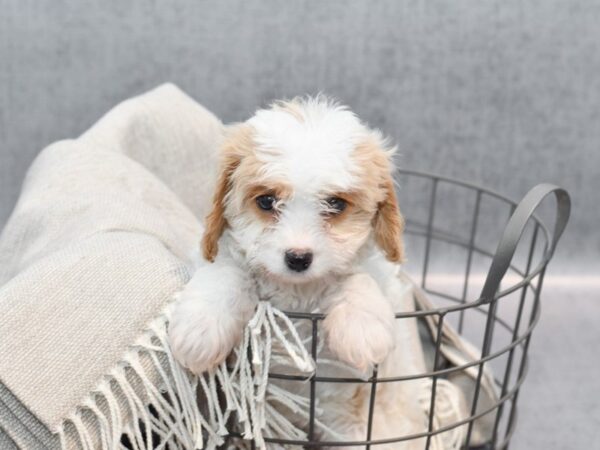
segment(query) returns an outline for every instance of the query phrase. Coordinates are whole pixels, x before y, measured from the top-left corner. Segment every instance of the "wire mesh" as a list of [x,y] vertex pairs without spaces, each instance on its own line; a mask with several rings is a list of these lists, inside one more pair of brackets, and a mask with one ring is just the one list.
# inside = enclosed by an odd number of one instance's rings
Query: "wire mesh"
[[[458,180],[415,171],[402,170],[397,173],[399,203],[406,220],[405,240],[409,262],[405,268],[436,304],[435,309],[396,314],[396,320],[430,317],[437,318],[432,369],[423,373],[381,377],[376,366],[369,379],[321,375],[319,368],[310,376],[270,373],[270,379],[309,384],[309,414],[307,428],[308,440],[266,438],[268,443],[300,448],[363,446],[367,449],[377,449],[379,445],[422,440],[424,449],[429,449],[435,436],[461,426],[467,429],[464,449],[472,448],[474,423],[483,416],[492,417],[492,434],[482,448],[480,442],[476,448],[507,449],[517,422],[517,400],[527,372],[527,355],[533,330],[540,317],[540,296],[546,267],[568,219],[570,206],[568,194],[556,186],[542,185],[535,188],[519,203],[488,189]],[[385,383],[401,383],[422,379],[431,380],[431,397],[427,427],[422,432],[382,439],[373,438],[373,424],[378,387]],[[319,439],[315,426],[319,386],[324,383],[360,383],[370,385],[365,439],[358,441],[338,441]],[[468,417],[436,428],[433,422],[439,380],[472,367],[477,371]],[[444,367],[441,363],[440,352],[443,324],[449,324],[463,337],[481,350],[480,358],[457,367]],[[291,319],[309,321],[311,332],[310,348],[313,359],[318,363],[319,327],[325,316],[321,314],[301,313],[287,313]],[[553,231],[533,212],[550,192],[557,196],[556,224]],[[481,385],[485,366],[491,368],[498,395],[494,403],[485,407],[480,404]]]

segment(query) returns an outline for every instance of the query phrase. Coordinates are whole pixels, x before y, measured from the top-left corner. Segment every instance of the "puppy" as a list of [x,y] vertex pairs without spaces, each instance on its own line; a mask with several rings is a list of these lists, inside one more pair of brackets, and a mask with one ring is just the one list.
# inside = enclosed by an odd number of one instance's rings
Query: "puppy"
[[[392,176],[392,156],[394,151],[379,132],[368,127],[346,108],[320,96],[275,103],[271,107],[257,111],[247,122],[230,127],[222,147],[222,161],[211,211],[207,217],[201,246],[204,261],[182,293],[172,317],[169,332],[173,354],[185,366],[197,373],[210,370],[223,361],[240,339],[245,325],[252,315],[259,299],[268,299],[280,310],[326,313],[318,334],[325,338],[324,358],[332,358],[367,374],[372,367],[389,359],[386,371],[395,370],[406,355],[388,357],[402,337],[394,318],[394,308],[386,282],[403,258],[403,221],[397,203]],[[319,392],[319,407],[325,411],[323,421],[350,440],[365,440],[370,385],[346,385],[331,382]],[[383,383],[377,402],[374,438],[388,438],[400,435],[401,425],[418,409],[410,394],[392,385],[398,383]],[[395,444],[388,448],[410,448]]]

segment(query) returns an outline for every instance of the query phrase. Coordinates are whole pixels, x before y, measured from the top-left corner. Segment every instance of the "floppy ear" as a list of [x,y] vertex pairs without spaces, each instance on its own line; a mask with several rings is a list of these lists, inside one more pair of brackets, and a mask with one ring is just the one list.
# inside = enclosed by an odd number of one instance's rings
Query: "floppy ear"
[[388,260],[395,262],[402,262],[404,259],[404,252],[402,236],[404,228],[404,220],[399,209],[395,192],[393,181],[390,175],[388,174],[382,185],[384,192],[384,197],[383,201],[379,203],[373,224],[375,241],[385,253]]
[[231,177],[239,165],[242,159],[243,149],[249,145],[250,137],[248,126],[240,125],[231,130],[222,147],[222,157],[219,176],[213,198],[212,208],[205,221],[205,231],[201,243],[201,247],[204,258],[213,263],[218,251],[218,241],[227,225],[227,221],[225,217],[225,203],[227,194],[231,188]]

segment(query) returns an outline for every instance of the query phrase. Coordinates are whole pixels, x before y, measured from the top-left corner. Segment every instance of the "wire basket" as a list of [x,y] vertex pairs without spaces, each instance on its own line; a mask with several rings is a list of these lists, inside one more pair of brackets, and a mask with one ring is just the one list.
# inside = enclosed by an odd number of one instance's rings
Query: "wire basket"
[[[409,262],[405,270],[416,279],[437,305],[431,310],[396,314],[397,320],[428,315],[437,318],[437,336],[433,339],[434,351],[432,370],[414,376],[390,378],[377,377],[377,368],[368,380],[324,377],[317,372],[310,377],[310,397],[307,441],[266,438],[267,443],[308,448],[362,446],[366,449],[418,439],[429,449],[435,436],[458,426],[466,427],[466,441],[463,448],[506,449],[515,430],[519,392],[527,372],[527,354],[532,332],[540,316],[540,297],[545,271],[568,220],[570,212],[570,198],[565,190],[547,183],[535,187],[519,202],[479,186],[441,176],[406,170],[398,170],[397,180],[400,187],[399,201],[406,220],[405,238]],[[431,405],[427,429],[420,433],[383,440],[372,438],[374,408],[378,385],[415,379],[432,379]],[[317,440],[315,426],[315,414],[318,385],[326,382],[371,384],[365,440],[348,442]],[[435,402],[437,381],[452,372],[464,370],[469,367],[476,367],[477,375],[468,418],[437,429],[433,426],[433,406]],[[442,326],[446,323],[451,325],[462,336],[481,350],[480,358],[465,365],[448,369],[441,366],[439,358]],[[492,405],[482,408],[478,401],[484,367],[490,367],[499,397]],[[288,313],[289,318],[309,321],[312,328],[311,356],[316,360],[322,314]],[[471,442],[474,422],[486,416],[493,429],[488,441],[475,447]],[[550,230],[547,222],[534,213],[543,202],[542,209],[550,205],[542,201],[551,194],[555,194],[556,202],[552,209],[554,228]],[[496,243],[499,235],[500,241],[496,248],[490,248],[489,243]],[[280,374],[271,374],[272,378],[286,378]]]

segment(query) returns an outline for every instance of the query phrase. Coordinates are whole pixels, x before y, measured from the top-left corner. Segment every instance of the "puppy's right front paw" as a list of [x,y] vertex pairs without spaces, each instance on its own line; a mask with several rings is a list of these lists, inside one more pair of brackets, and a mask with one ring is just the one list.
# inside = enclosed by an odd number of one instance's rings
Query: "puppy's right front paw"
[[197,374],[212,370],[224,361],[239,341],[241,336],[242,327],[236,324],[224,323],[219,323],[209,318],[203,317],[187,317],[181,313],[172,318],[169,327],[169,339],[173,355],[180,364]]
[[240,340],[244,325],[231,317],[215,317],[202,310],[204,308],[193,305],[183,303],[176,306],[169,325],[169,337],[171,350],[176,360],[185,367],[197,374],[212,370],[222,363]]

